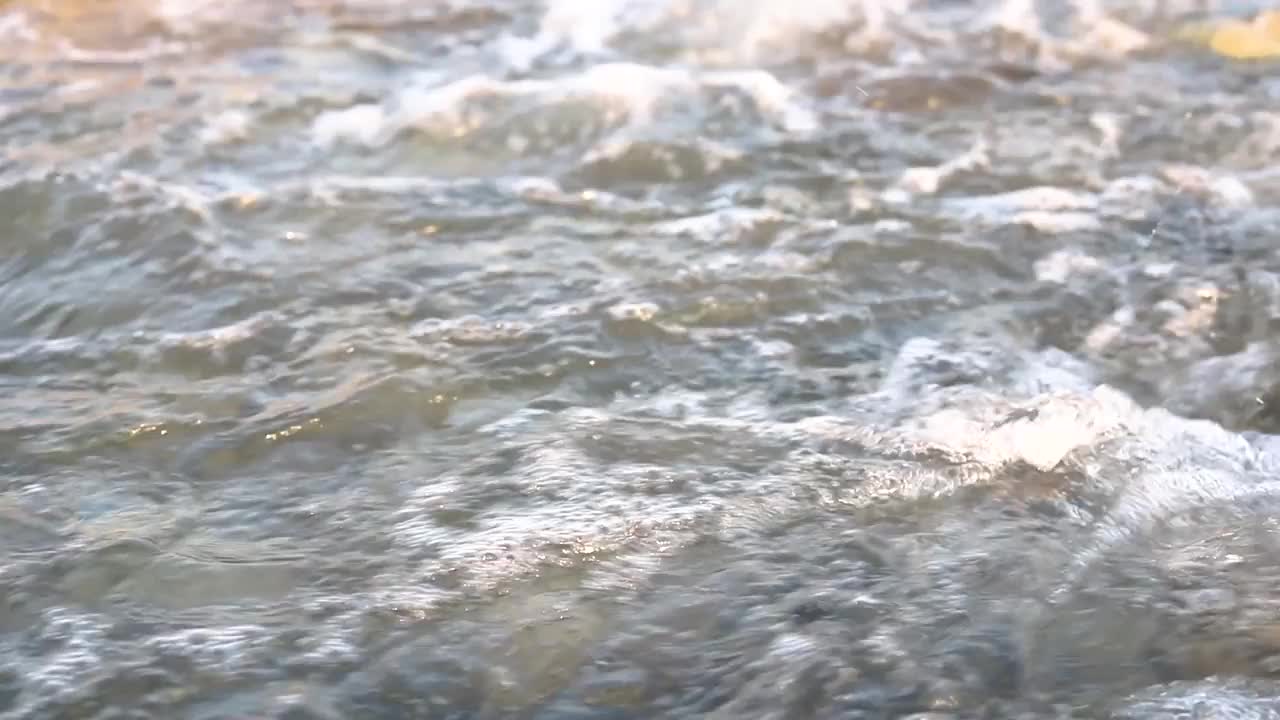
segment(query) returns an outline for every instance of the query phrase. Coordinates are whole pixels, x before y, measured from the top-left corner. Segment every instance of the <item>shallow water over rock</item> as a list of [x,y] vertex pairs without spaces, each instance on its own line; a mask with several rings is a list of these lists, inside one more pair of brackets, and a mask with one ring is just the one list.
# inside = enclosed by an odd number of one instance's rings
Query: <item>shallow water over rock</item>
[[1273,718],[1280,703],[1280,363],[1280,210],[1280,78],[1272,61],[1226,59],[1185,29],[1257,13],[1260,2],[1117,2],[517,0],[232,2],[16,0],[0,12],[0,469],[0,718],[899,718]]

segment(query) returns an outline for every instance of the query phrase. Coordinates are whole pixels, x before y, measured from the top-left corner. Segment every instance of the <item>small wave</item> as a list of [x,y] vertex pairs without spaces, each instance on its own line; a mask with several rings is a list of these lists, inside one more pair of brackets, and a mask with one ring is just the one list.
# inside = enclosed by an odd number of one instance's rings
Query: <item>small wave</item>
[[1244,678],[1215,678],[1206,680],[1182,681],[1159,685],[1142,691],[1111,705],[1105,716],[1109,720],[1143,720],[1160,717],[1190,717],[1209,712],[1225,717],[1253,720],[1280,720],[1280,685],[1268,680]]
[[[757,118],[783,133],[810,133],[818,126],[815,116],[778,80],[764,71],[697,72],[627,63],[593,65],[580,73],[551,80],[500,80],[479,75],[431,87],[406,89],[387,104],[358,106],[320,115],[313,124],[312,137],[322,148],[345,144],[382,147],[406,133],[478,152],[520,157],[543,156],[576,147],[584,178],[596,185],[607,184],[616,167],[625,164],[624,177],[694,178],[712,175],[719,166],[736,162],[742,154],[721,142],[700,140],[685,148],[665,142],[645,143],[644,130],[657,123],[689,125],[694,133],[749,134],[758,132]],[[655,164],[656,172],[643,168]]]
[[912,0],[810,0],[784,5],[757,0],[751,2],[638,0],[591,3],[563,0],[549,2],[535,36],[509,39],[504,48],[506,60],[523,69],[565,50],[589,58],[621,52],[667,57],[672,55],[712,66],[786,62],[790,60],[856,56],[906,60],[978,50],[995,59],[1050,71],[1079,64],[1118,59],[1149,49],[1169,33],[1169,19],[1203,11],[1194,1],[1148,3],[1139,8],[1123,4],[1087,2],[1040,3],[1014,0],[993,4],[969,3],[934,3]]

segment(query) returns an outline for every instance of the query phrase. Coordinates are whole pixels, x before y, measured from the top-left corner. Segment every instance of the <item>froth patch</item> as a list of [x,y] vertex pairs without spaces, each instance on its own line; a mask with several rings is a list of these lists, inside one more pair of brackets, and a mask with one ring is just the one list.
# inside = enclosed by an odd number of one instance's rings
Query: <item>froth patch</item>
[[1134,410],[1128,399],[1107,388],[1101,388],[1093,393],[1083,396],[1062,395],[1045,397],[1012,409],[1002,418],[974,417],[972,413],[961,409],[946,409],[923,419],[918,432],[921,439],[930,444],[964,453],[989,466],[1021,461],[1043,471],[1054,470],[1072,451],[1095,445],[1123,427],[1124,417]]
[[1148,720],[1156,718],[1195,718],[1206,717],[1235,718],[1241,720],[1280,720],[1280,683],[1263,679],[1221,677],[1201,680],[1187,680],[1152,686],[1111,704],[1103,717],[1109,720]]
[[682,113],[701,107],[695,112],[710,113],[716,105],[702,96],[724,93],[741,93],[755,111],[783,132],[804,133],[817,129],[817,118],[775,76],[762,70],[697,72],[625,62],[595,64],[579,72],[552,79],[502,80],[481,74],[441,83],[434,76],[422,84],[410,86],[382,104],[364,104],[322,113],[311,124],[312,141],[325,149],[344,144],[365,147],[382,147],[402,132],[413,131],[444,140],[459,140],[475,133],[504,132],[507,149],[518,152],[533,149],[544,135],[569,132],[585,142],[609,137],[611,129],[644,127],[671,113]]

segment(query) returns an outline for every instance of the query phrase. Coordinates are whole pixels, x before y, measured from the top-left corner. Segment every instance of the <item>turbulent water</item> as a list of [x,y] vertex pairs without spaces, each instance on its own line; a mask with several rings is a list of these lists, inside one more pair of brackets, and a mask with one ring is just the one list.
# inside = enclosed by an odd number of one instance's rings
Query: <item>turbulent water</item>
[[1274,63],[1228,61],[1179,33],[1187,23],[1251,15],[1264,3],[1187,1],[767,0],[137,1],[13,0],[0,6],[0,718],[204,720],[815,718],[1280,718],[1280,138],[1280,76]]

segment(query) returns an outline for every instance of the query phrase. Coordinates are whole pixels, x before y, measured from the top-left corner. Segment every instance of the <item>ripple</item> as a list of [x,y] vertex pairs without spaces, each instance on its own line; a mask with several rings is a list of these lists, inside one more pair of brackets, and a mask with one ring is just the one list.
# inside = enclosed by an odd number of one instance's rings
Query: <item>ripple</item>
[[0,715],[7,717],[745,717],[1147,717],[1214,712],[1262,717],[1274,703],[1276,430],[1275,317],[1279,308],[1273,83],[1259,65],[1222,58],[1185,26],[1261,9],[1250,3],[1151,2],[569,1],[465,0],[419,7],[384,0],[83,5],[63,0],[13,0],[0,11],[0,127],[0,309]]

